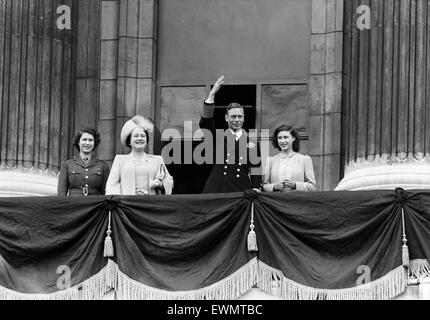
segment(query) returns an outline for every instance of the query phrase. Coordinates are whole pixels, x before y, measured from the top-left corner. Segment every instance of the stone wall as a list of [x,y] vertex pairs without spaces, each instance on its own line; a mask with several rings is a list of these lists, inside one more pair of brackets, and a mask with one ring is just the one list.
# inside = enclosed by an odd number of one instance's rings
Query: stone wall
[[[101,37],[100,41],[101,45],[100,72],[99,84],[100,88],[100,98],[98,127],[104,138],[105,143],[101,146],[99,152],[103,160],[112,160],[115,154],[127,151],[121,145],[119,137],[123,124],[133,116],[139,114],[154,119],[155,113],[155,75],[157,40],[157,22],[158,0],[102,0]],[[153,146],[153,141],[150,141],[150,151]]]
[[310,120],[309,127],[310,154],[313,160],[317,183],[320,191],[329,191],[334,189],[340,180],[341,136],[341,104],[342,70],[343,16],[343,0],[312,0],[311,65],[309,91]]

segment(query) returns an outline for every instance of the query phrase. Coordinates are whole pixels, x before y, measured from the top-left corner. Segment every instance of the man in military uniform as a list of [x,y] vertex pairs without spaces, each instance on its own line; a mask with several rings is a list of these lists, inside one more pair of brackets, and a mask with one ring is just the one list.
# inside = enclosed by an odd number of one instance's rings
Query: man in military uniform
[[[222,75],[216,82],[204,103],[202,115],[199,124],[201,129],[207,129],[211,133],[214,142],[215,164],[207,181],[204,188],[203,193],[216,193],[239,192],[249,189],[256,189],[260,190],[262,178],[261,173],[261,164],[259,144],[256,139],[250,138],[246,131],[242,129],[244,121],[244,109],[239,103],[230,103],[226,110],[225,119],[228,125],[228,129],[223,134],[223,139],[217,138],[214,117],[214,99],[225,79]],[[223,158],[219,156],[218,152],[223,152]]]

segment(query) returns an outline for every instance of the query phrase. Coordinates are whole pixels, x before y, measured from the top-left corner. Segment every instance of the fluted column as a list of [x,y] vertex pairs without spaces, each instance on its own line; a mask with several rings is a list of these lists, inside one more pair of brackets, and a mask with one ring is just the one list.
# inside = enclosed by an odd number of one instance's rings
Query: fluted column
[[[430,6],[427,0],[355,0],[345,1],[343,105],[342,114],[342,149],[344,172],[344,178],[337,187],[342,190],[378,189],[399,187],[410,188],[430,188],[430,34],[430,30],[427,22],[430,17]],[[357,29],[357,8],[361,5],[368,5],[371,11],[371,28],[362,30]]]
[[[60,3],[55,1],[29,0],[0,0],[0,195],[33,195],[54,194],[56,190],[56,175],[62,159],[66,157],[72,148],[69,142],[72,136],[74,107],[74,74],[75,62],[73,58],[73,44],[76,38],[71,30],[59,30],[56,26],[57,15],[56,10]],[[68,5],[74,11],[76,0],[64,0],[61,4]]]

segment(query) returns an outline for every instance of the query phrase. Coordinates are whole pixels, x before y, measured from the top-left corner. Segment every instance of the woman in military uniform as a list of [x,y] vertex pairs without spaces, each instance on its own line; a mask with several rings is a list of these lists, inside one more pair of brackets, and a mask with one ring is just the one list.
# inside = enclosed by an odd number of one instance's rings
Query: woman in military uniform
[[99,195],[104,195],[106,183],[109,175],[109,167],[107,163],[97,159],[94,152],[97,148],[100,142],[100,134],[93,128],[83,128],[75,135],[73,144],[79,153],[71,159],[62,162],[60,172],[57,190],[58,196],[76,196]]

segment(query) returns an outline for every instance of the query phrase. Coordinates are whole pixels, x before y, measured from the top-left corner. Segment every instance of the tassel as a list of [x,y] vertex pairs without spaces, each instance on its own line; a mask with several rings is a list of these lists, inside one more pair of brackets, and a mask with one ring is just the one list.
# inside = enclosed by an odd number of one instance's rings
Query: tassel
[[402,222],[403,234],[402,243],[403,241],[402,250],[402,263],[405,268],[409,268],[409,252],[407,244],[407,240],[405,232],[405,231],[404,212],[402,207]]
[[402,248],[402,262],[404,267],[409,268],[409,255],[408,246],[406,244],[406,240],[405,238]]
[[247,242],[248,240],[248,251],[250,252],[254,251],[258,251],[258,249],[256,239],[256,234],[254,230],[253,231],[254,226],[255,225],[251,224],[251,231],[249,232]]
[[248,250],[250,252],[254,251],[258,251],[257,241],[256,236],[256,234],[254,230],[255,229],[254,220],[254,204],[252,201],[251,210],[251,218],[250,229],[247,240]]
[[114,255],[113,245],[112,240],[110,236],[112,232],[111,231],[111,211],[109,211],[108,226],[108,228],[106,232],[107,235],[105,239],[104,246],[104,257],[108,258],[109,257],[113,257]]

